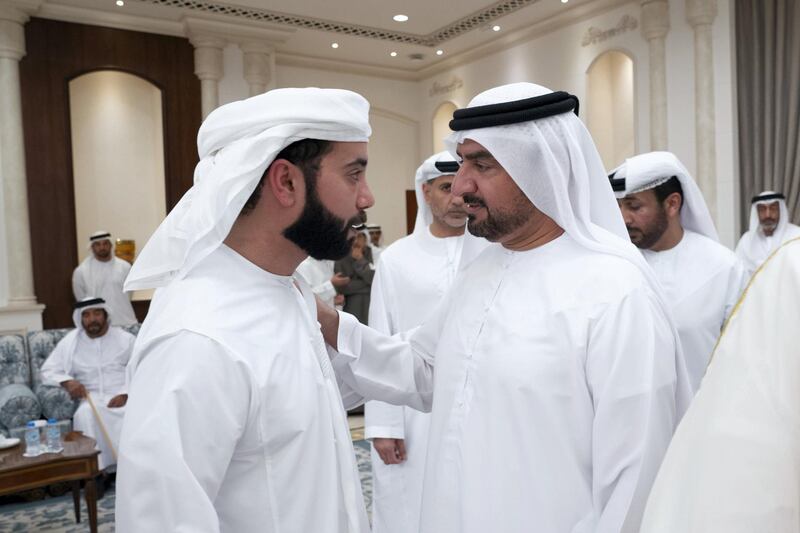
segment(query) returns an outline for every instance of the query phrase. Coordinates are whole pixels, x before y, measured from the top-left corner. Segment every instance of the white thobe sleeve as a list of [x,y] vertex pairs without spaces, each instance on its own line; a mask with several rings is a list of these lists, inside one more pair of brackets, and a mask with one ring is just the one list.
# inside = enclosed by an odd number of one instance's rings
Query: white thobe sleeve
[[594,403],[592,480],[594,516],[586,518],[595,524],[594,533],[626,533],[638,531],[646,500],[661,461],[665,453],[676,423],[675,393],[676,381],[676,342],[666,319],[650,295],[641,288],[631,292],[620,301],[606,309],[590,326],[586,366],[587,383]]
[[326,280],[326,281],[320,284],[313,287],[312,291],[317,295],[324,301],[330,301],[334,299],[336,295],[336,290],[330,280]]
[[72,344],[68,339],[64,339],[59,342],[42,365],[40,369],[41,382],[46,385],[59,386],[62,382],[74,379],[71,373],[71,369],[66,367],[68,355],[67,351],[69,350]]
[[82,268],[83,262],[73,271],[72,279],[72,283],[73,293],[76,301],[80,301],[88,296],[88,289],[85,285],[84,281],[84,277],[82,274]]
[[331,281],[327,279],[320,283],[312,286],[309,280],[317,279],[320,277],[314,275],[315,271],[315,267],[310,265],[305,261],[297,267],[297,271],[306,283],[311,286],[312,292],[325,302],[329,302],[333,300],[337,294],[336,290]]
[[[386,334],[391,334],[398,331],[396,301],[396,290],[393,286],[391,273],[384,262],[378,264],[372,286],[369,313],[369,326]],[[387,438],[404,439],[404,407],[390,404],[376,400],[366,402],[365,409],[365,438],[369,440],[375,438]]]
[[214,503],[239,439],[254,415],[257,396],[247,368],[216,342],[204,336],[184,331],[152,347],[133,373],[119,451],[116,509],[116,529],[118,533],[145,532],[190,531],[194,533],[215,533],[221,531]]
[[342,382],[365,398],[380,400],[398,405],[407,405],[423,412],[430,412],[433,393],[433,357],[436,347],[438,320],[433,321],[411,331],[393,336],[388,336],[358,322],[357,318],[341,311],[337,342],[338,350],[332,357],[332,364]]

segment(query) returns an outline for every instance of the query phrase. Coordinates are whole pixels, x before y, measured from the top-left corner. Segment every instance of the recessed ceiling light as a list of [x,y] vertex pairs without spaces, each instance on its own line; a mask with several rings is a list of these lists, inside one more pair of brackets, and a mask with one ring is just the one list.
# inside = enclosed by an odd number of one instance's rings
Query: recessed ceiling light
[[396,14],[398,15],[393,16],[393,20],[397,22],[404,22],[408,21],[409,17],[406,15],[400,14]]
[[492,28],[492,30],[496,32],[500,31],[501,27],[498,25],[494,25]]
[[439,56],[443,55],[444,51],[440,49],[436,51],[436,55],[440,55]]
[[568,3],[569,0],[561,0],[561,3],[565,4]]
[[391,57],[396,57],[398,55],[396,51],[392,51],[390,54]]
[[120,7],[124,6],[124,1],[122,0],[117,0],[116,3],[116,5]]
[[339,46],[339,44],[335,42],[331,44],[331,46],[333,49],[337,49]]

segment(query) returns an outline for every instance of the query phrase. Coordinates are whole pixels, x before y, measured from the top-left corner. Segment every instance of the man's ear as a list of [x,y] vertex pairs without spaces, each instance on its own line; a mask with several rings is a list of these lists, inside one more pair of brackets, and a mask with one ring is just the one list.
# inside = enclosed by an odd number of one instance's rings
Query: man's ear
[[681,194],[677,192],[672,192],[664,201],[666,209],[669,215],[676,216],[680,214],[681,207],[683,202],[683,198]]
[[432,189],[432,185],[428,182],[423,182],[422,185],[423,196],[427,204],[430,204],[431,199],[430,198]]
[[304,183],[300,169],[290,162],[284,159],[277,159],[272,163],[268,169],[265,177],[266,185],[281,206],[290,207],[296,204],[304,196]]

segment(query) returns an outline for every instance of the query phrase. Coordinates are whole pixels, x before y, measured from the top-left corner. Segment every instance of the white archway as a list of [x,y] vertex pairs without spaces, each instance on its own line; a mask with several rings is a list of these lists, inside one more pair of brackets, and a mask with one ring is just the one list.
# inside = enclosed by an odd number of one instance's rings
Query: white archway
[[617,50],[609,50],[596,57],[587,70],[586,99],[586,124],[594,140],[606,168],[610,170],[620,164],[626,158],[635,154],[636,148],[635,114],[634,67],[633,59],[627,53]]
[[445,101],[438,106],[435,111],[432,120],[433,138],[433,153],[437,153],[444,150],[444,140],[451,132],[449,124],[453,117],[453,112],[458,108],[455,103],[449,101]]
[[141,249],[166,215],[164,149],[161,88],[140,77],[116,70],[99,70],[79,76],[69,81],[69,99],[76,224],[79,257],[81,261],[89,252],[86,243],[90,233],[100,229],[110,231],[114,238],[135,240],[137,252]]

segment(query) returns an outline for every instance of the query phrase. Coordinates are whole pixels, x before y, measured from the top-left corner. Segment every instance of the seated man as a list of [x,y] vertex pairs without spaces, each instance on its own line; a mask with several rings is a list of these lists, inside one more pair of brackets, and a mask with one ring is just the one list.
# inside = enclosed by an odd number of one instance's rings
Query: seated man
[[122,408],[127,401],[125,370],[131,355],[135,337],[121,329],[110,325],[105,301],[100,298],[87,298],[76,303],[73,318],[76,329],[67,334],[56,346],[41,368],[42,383],[49,385],[59,385],[65,388],[74,399],[84,400],[91,397],[106,429],[107,435],[102,431],[88,401],[82,401],[73,416],[73,428],[96,440],[98,448],[101,452],[98,458],[98,466],[102,470],[116,462],[115,453],[119,440],[124,412]]

